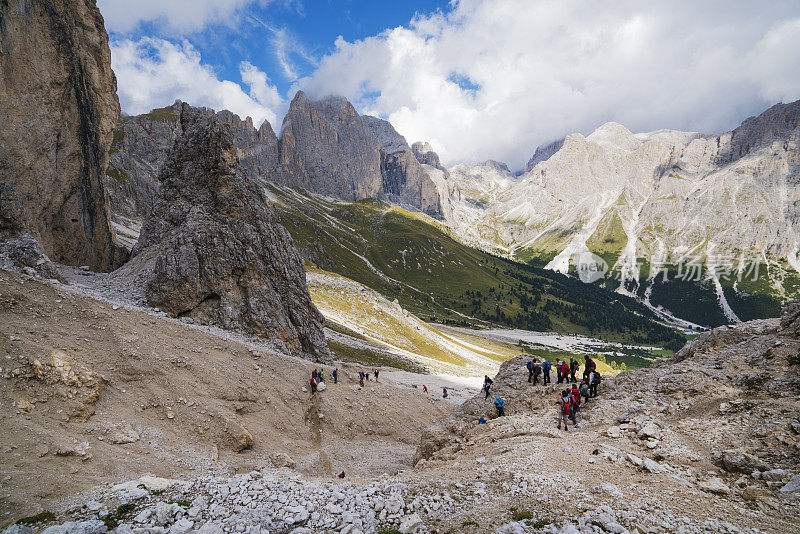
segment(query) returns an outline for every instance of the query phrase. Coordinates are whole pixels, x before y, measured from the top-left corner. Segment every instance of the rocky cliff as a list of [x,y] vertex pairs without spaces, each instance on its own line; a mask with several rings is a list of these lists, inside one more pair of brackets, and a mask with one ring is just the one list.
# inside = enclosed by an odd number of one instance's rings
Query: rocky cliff
[[113,142],[110,151],[110,160],[105,179],[113,217],[142,218],[150,212],[160,189],[160,184],[157,177],[175,140],[182,134],[182,127],[179,119],[181,103],[177,102],[171,106],[153,110],[149,113],[135,117],[121,117],[114,131]]
[[347,200],[355,200],[373,197],[407,205],[433,215],[441,215],[438,189],[423,170],[404,138],[398,134],[388,122],[372,117],[360,116],[349,102],[342,97],[329,97],[316,103],[309,100],[304,93],[298,91],[284,120],[280,143],[283,183],[302,187],[314,192]]
[[[284,120],[282,138],[278,138],[267,120],[256,130],[250,117],[244,119],[226,110],[215,113],[218,119],[231,128],[240,164],[251,176],[279,184],[301,187],[315,193],[346,200],[378,198],[437,216],[442,214],[439,189],[404,138],[386,121],[368,116],[360,116],[346,99],[334,96],[315,103],[299,91]],[[116,128],[106,180],[114,217],[141,218],[148,213],[160,185],[155,177],[166,158],[167,152],[181,132],[175,109],[178,104],[133,117],[123,117]]]
[[322,330],[322,317],[309,298],[302,262],[287,231],[281,225],[263,190],[239,163],[231,129],[209,110],[198,109],[182,104],[177,111],[182,135],[177,138],[159,174],[161,189],[143,227],[131,261],[122,270],[120,275],[140,280],[148,303],[169,313],[275,340],[285,352],[317,360],[329,359],[329,354]]
[[18,220],[52,260],[77,265],[87,265],[96,270],[110,270],[125,260],[123,250],[116,246],[109,219],[109,208],[103,182],[113,130],[119,115],[115,76],[111,70],[108,40],[100,13],[92,0],[53,0],[37,2],[8,0],[0,3],[0,125],[0,181],[10,185],[6,197],[13,196],[22,208]]

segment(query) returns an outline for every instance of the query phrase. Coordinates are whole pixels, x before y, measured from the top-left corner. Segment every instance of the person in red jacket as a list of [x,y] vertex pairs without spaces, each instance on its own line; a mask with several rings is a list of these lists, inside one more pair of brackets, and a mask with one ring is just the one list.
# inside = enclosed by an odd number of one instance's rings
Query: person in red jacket
[[565,382],[569,379],[569,366],[567,362],[566,361],[562,361],[561,365],[562,377]]
[[578,392],[577,388],[575,384],[573,384],[573,388],[570,392],[569,397],[570,408],[571,407],[569,416],[575,426],[577,424],[576,419],[576,415],[580,407],[580,396]]
[[573,383],[572,388],[570,392],[571,397],[575,400],[573,404],[576,412],[580,409],[581,401],[581,395],[579,390],[577,384]]

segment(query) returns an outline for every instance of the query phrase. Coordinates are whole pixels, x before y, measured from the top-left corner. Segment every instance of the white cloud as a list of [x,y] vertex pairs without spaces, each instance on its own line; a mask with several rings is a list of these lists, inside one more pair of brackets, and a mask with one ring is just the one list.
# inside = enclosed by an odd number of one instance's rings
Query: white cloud
[[171,104],[177,98],[196,106],[204,106],[218,110],[227,109],[243,117],[250,116],[257,127],[265,118],[274,126],[286,107],[275,87],[264,73],[248,62],[242,62],[239,67],[242,80],[249,90],[246,94],[241,85],[232,81],[218,79],[212,68],[202,63],[200,53],[187,41],[177,44],[161,39],[144,37],[138,40],[122,40],[111,43],[112,65],[118,79],[118,94],[123,111],[130,114],[144,113],[154,108]]
[[161,24],[174,33],[183,34],[203,29],[209,23],[225,23],[236,17],[240,9],[257,0],[97,0],[108,31],[124,33],[135,30],[142,22],[152,22]]
[[321,60],[316,71],[296,84],[317,98],[334,92],[349,97],[360,110],[388,118],[409,141],[428,139],[447,163],[493,158],[507,161],[515,168],[523,167],[536,145],[574,131],[589,133],[601,123],[615,119],[637,132],[666,127],[714,132],[732,128],[745,117],[779,101],[800,99],[800,5],[794,2],[709,1],[641,2],[632,0],[598,4],[586,1],[566,2],[559,0],[460,0],[447,12],[418,17],[411,23],[356,42],[337,39],[334,50]]

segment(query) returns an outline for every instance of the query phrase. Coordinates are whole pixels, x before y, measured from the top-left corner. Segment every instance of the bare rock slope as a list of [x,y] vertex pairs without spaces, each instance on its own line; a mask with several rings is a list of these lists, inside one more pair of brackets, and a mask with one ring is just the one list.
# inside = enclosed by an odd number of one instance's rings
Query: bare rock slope
[[282,341],[288,353],[320,360],[330,357],[322,329],[322,317],[311,301],[306,284],[304,268],[290,236],[279,222],[269,200],[239,164],[231,130],[210,112],[183,104],[180,108],[179,119],[183,135],[177,139],[160,173],[161,190],[149,218],[145,221],[131,261],[119,271],[123,277],[138,279],[144,286],[147,303],[170,314]]
[[[75,265],[88,265],[96,270],[109,270],[121,264],[125,257],[123,250],[116,246],[109,219],[109,208],[103,182],[113,130],[119,115],[115,76],[111,69],[108,39],[99,10],[91,0],[53,0],[37,2],[10,0],[0,4],[0,125],[0,181],[12,186],[2,201],[18,202],[22,209],[18,220],[52,260]],[[2,239],[11,239],[10,232],[4,231]]]

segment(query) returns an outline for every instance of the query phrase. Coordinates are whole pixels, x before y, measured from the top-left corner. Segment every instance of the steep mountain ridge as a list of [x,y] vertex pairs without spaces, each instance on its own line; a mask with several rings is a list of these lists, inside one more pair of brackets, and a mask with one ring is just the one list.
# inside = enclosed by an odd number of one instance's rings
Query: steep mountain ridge
[[[727,321],[777,315],[781,301],[798,293],[797,252],[800,240],[796,226],[800,189],[800,102],[775,105],[757,117],[751,117],[735,130],[716,136],[670,130],[634,134],[618,123],[606,123],[586,137],[576,133],[536,150],[525,174],[515,181],[509,179],[498,191],[495,171],[479,166],[451,168],[450,173],[461,185],[461,199],[450,194],[445,215],[456,236],[465,242],[522,261],[530,261],[561,272],[572,272],[581,264],[605,264],[615,277],[601,279],[602,286],[638,297],[679,317],[709,326]],[[681,294],[693,295],[684,301],[677,297]],[[687,270],[697,279],[688,280]]]
[[[240,163],[249,174],[274,183],[301,187],[313,192],[345,200],[379,198],[436,216],[441,216],[442,208],[437,187],[402,136],[386,120],[359,115],[348,101],[341,97],[331,97],[318,101],[309,100],[304,93],[298,91],[283,122],[280,140],[267,120],[256,130],[251,118],[243,119],[227,110],[216,112],[217,119],[228,125],[232,131]],[[171,106],[155,109],[146,114],[121,118],[115,130],[106,182],[116,223],[127,223],[119,218],[140,219],[147,214],[159,187],[156,177],[170,147],[181,133],[177,118],[180,101]]]

